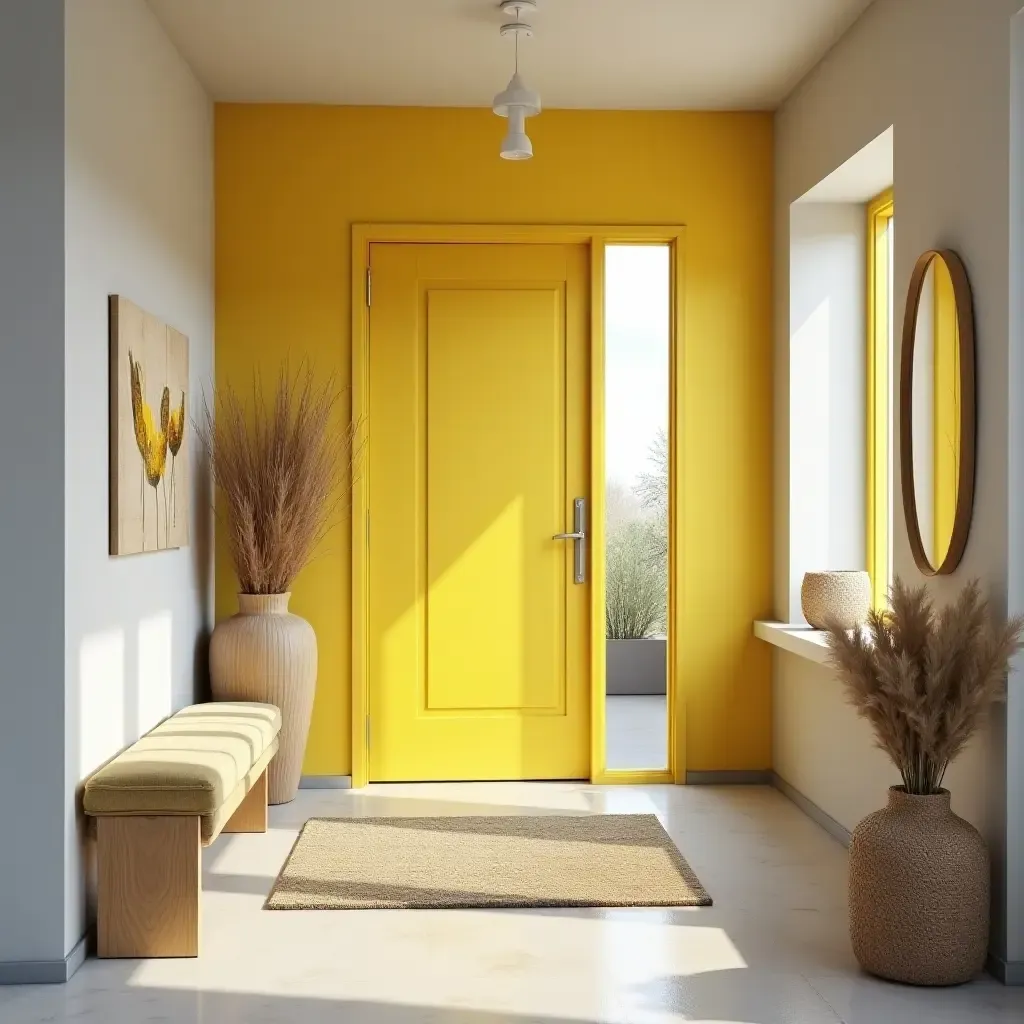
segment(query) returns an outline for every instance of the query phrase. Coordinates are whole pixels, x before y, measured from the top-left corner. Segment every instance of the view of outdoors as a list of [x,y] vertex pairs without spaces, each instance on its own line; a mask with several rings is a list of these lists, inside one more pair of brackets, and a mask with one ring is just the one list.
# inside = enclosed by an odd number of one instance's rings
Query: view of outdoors
[[608,647],[607,710],[607,767],[613,769],[659,768],[667,765],[666,674],[666,629],[668,578],[669,248],[662,245],[620,245],[608,247],[606,261],[606,619]]

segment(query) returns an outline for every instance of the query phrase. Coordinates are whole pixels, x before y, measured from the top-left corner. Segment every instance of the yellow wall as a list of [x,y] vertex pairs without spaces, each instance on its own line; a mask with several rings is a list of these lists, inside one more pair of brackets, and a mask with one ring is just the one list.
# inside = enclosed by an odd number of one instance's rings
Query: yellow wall
[[[771,312],[772,118],[766,113],[548,111],[528,123],[537,156],[528,163],[509,163],[497,157],[503,123],[487,110],[221,105],[216,109],[216,379],[248,386],[254,366],[273,373],[285,357],[308,358],[347,384],[350,370],[350,227],[353,222],[456,222],[686,224],[683,547],[686,578],[680,635],[684,652],[688,770],[762,769],[770,766],[770,652],[752,638],[752,621],[771,612],[772,317]],[[314,624],[320,644],[320,670],[312,729],[304,770],[308,775],[350,773],[350,610],[348,530],[336,530],[294,588],[293,609]],[[223,542],[217,542],[217,617],[235,611],[234,582]]]

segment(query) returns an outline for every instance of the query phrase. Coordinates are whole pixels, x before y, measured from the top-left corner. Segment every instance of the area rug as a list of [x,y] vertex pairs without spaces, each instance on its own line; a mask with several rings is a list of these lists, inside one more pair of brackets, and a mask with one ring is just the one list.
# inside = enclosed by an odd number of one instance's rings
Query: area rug
[[305,824],[265,904],[265,909],[410,909],[586,907],[709,906],[712,900],[654,815],[545,816],[313,818]]

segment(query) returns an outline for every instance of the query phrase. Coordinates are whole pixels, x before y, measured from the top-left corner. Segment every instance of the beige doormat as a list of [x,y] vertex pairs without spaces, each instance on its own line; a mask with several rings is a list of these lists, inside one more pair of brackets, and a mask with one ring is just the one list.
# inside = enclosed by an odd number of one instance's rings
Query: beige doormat
[[583,816],[529,816],[311,819],[305,824],[265,904],[265,909],[446,909],[450,908],[708,906],[713,902],[654,815],[587,815]]

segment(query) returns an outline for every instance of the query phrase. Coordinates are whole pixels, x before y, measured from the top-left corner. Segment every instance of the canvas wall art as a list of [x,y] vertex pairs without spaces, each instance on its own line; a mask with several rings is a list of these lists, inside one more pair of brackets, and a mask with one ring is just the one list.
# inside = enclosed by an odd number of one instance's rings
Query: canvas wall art
[[125,555],[187,546],[189,533],[189,387],[188,337],[119,295],[110,296],[110,554]]

